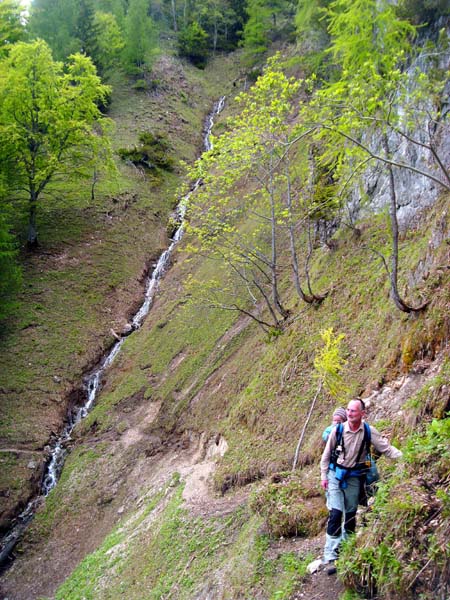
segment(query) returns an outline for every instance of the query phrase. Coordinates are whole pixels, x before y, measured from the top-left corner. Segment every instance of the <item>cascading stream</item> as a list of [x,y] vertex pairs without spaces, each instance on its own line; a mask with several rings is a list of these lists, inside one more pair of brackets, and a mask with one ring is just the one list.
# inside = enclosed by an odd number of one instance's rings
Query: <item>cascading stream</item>
[[[162,277],[166,273],[173,250],[182,238],[185,227],[184,219],[190,196],[200,186],[200,179],[194,184],[189,192],[180,202],[176,211],[177,222],[178,226],[168,247],[161,255],[147,282],[144,300],[141,306],[131,321],[129,331],[116,341],[100,362],[98,367],[85,379],[86,400],[84,404],[71,410],[68,415],[66,424],[62,432],[52,446],[51,452],[45,468],[39,495],[29,503],[25,510],[17,518],[17,522],[0,543],[0,566],[5,562],[33,517],[37,506],[49,493],[57,483],[62,469],[67,452],[67,445],[74,427],[88,414],[93,407],[98,393],[101,387],[101,380],[105,371],[112,363],[120,350],[125,338],[134,331],[140,328],[149,312]],[[225,102],[225,95],[215,103],[212,111],[205,121],[204,147],[206,151],[212,149],[211,134],[215,117],[223,110]]]

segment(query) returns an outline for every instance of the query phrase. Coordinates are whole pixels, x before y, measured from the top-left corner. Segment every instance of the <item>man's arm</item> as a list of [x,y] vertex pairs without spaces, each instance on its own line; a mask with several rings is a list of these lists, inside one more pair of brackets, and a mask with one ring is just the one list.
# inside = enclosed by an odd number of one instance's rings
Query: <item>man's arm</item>
[[388,440],[380,433],[374,427],[370,426],[371,432],[371,442],[375,449],[381,454],[383,454],[389,458],[394,459],[400,458],[403,454],[400,450],[393,446],[389,444]]

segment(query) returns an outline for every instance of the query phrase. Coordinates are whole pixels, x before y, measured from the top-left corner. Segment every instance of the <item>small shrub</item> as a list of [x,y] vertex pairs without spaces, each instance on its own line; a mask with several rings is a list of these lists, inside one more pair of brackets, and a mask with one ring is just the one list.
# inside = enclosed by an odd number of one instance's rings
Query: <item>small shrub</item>
[[318,490],[306,487],[295,475],[273,477],[271,483],[267,484],[252,496],[250,503],[250,509],[262,516],[271,535],[276,536],[315,536],[323,529],[327,516],[327,511],[324,500]]
[[138,79],[133,86],[133,90],[134,89],[138,91],[144,91],[148,89],[148,85],[145,79]]
[[133,164],[143,166],[148,169],[153,170],[158,168],[169,171],[173,171],[174,165],[173,159],[169,154],[170,148],[167,140],[162,135],[155,135],[149,132],[142,132],[139,137],[139,145],[129,149],[123,148],[118,150],[120,157],[124,160],[130,160]]

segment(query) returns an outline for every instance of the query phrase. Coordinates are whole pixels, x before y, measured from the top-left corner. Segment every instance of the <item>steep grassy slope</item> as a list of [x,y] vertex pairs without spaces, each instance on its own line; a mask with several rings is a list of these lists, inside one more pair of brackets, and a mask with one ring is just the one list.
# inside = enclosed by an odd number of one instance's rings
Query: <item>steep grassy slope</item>
[[[303,309],[292,296],[292,310],[298,315],[282,335],[270,341],[247,319],[234,320],[230,313],[212,313],[188,302],[182,291],[186,273],[211,268],[197,257],[188,262],[182,251],[165,280],[158,300],[142,329],[129,338],[109,374],[97,406],[81,425],[61,481],[40,510],[22,546],[24,560],[18,560],[5,578],[7,588],[21,580],[17,598],[35,597],[52,589],[88,551],[92,551],[57,594],[57,598],[119,598],[206,597],[208,591],[218,598],[288,598],[304,579],[304,565],[311,557],[308,544],[272,554],[261,516],[250,513],[244,496],[229,492],[223,500],[206,495],[180,502],[180,482],[190,485],[196,466],[208,465],[225,441],[228,446],[215,475],[217,489],[243,485],[290,466],[300,427],[315,389],[311,364],[315,349],[320,345],[319,332],[328,324],[345,333],[349,364],[346,378],[354,393],[369,392],[410,369],[419,360],[431,361],[448,337],[448,272],[443,268],[449,256],[446,241],[431,249],[434,260],[421,291],[434,300],[426,313],[414,319],[401,317],[388,299],[384,271],[364,252],[363,241],[384,236],[382,220],[364,224],[362,238],[339,234],[335,251],[318,250],[315,271],[321,285],[332,290],[321,309]],[[315,535],[323,524],[324,512],[317,479],[318,440],[333,405],[322,396],[302,453],[300,478],[272,488],[276,508],[261,510],[261,501],[251,501],[254,510],[279,521],[279,528],[294,509],[292,497],[287,492],[292,484],[312,510],[297,514],[297,531]],[[447,402],[448,368],[410,406],[378,407],[378,426],[402,445],[416,418],[424,428],[427,414],[441,417]],[[448,217],[442,206],[436,206],[420,230],[408,236],[404,273],[412,272],[430,251],[428,242],[437,230],[448,232]],[[213,473],[213,466],[202,473],[205,477]],[[117,522],[117,529],[102,541]],[[434,401],[426,393],[434,388]],[[201,490],[201,477],[193,482]],[[43,567],[41,556],[48,556]]]
[[[282,275],[292,317],[281,335],[268,336],[246,316],[210,310],[196,301],[185,285],[189,274],[201,281],[217,273],[217,265],[180,247],[144,327],[125,340],[122,352],[108,372],[96,407],[74,433],[71,451],[60,481],[40,509],[18,550],[21,555],[3,578],[4,594],[15,600],[54,596],[60,599],[224,598],[283,599],[303,597],[337,598],[340,585],[333,581],[324,586],[307,576],[305,566],[319,551],[325,512],[318,479],[321,430],[328,424],[333,401],[323,393],[311,422],[300,457],[301,470],[288,476],[298,436],[316,389],[312,366],[315,352],[321,345],[320,331],[330,326],[346,336],[344,343],[348,364],[345,377],[351,393],[373,398],[369,418],[398,445],[404,445],[411,433],[422,433],[433,417],[445,425],[444,414],[448,411],[449,367],[449,232],[448,198],[442,198],[401,241],[401,280],[412,298],[430,298],[428,310],[414,317],[399,314],[390,300],[387,278],[378,258],[366,248],[370,245],[388,253],[389,243],[385,216],[372,216],[359,224],[361,236],[343,229],[334,236],[333,250],[317,245],[311,270],[317,290],[330,292],[320,307],[314,309],[297,301],[287,268]],[[442,450],[442,431],[436,436],[429,432],[408,456],[410,468],[382,465],[386,479],[398,485],[397,499],[403,489],[420,488],[414,467],[441,452],[439,466],[428,484],[433,511],[415,510],[414,496],[383,511],[388,492],[380,494],[378,516],[386,529],[403,509],[402,525],[391,542],[399,557],[386,562],[386,568],[399,570],[398,564],[413,555],[407,552],[412,527],[434,514],[440,528],[429,556],[425,548],[434,530],[424,530],[423,552],[415,556],[406,581],[397,580],[392,588],[385,586],[386,597],[442,597],[446,592],[437,577],[427,585],[428,572],[447,573],[448,561],[444,530],[448,520],[448,449]],[[359,577],[356,557],[354,571],[345,573],[347,583],[357,588],[367,584]],[[372,565],[382,568],[382,556],[373,556]],[[278,539],[287,533],[299,535],[292,541]],[[390,383],[393,391],[388,401],[382,401]],[[408,376],[415,384],[405,387]],[[380,545],[378,538],[367,544]]]
[[[76,188],[65,185],[54,189],[39,214],[40,247],[36,254],[23,254],[25,284],[16,313],[1,329],[0,410],[0,529],[6,527],[11,515],[22,506],[34,489],[41,475],[44,448],[51,436],[60,430],[69,402],[76,402],[82,392],[82,375],[90,369],[113,340],[111,329],[120,332],[139,305],[147,270],[168,243],[167,226],[170,214],[177,201],[175,191],[178,181],[176,173],[147,178],[134,167],[119,164],[120,175],[114,180],[101,179],[96,186],[95,200],[91,200],[91,181],[80,181]],[[215,67],[207,77],[188,65],[182,66],[170,57],[161,56],[154,71],[160,85],[151,93],[134,90],[132,82],[117,74],[112,82],[114,89],[109,115],[116,123],[114,148],[135,145],[142,131],[166,133],[177,170],[180,160],[193,160],[201,147],[204,120],[214,101],[224,92],[223,81],[231,80],[232,60]]]

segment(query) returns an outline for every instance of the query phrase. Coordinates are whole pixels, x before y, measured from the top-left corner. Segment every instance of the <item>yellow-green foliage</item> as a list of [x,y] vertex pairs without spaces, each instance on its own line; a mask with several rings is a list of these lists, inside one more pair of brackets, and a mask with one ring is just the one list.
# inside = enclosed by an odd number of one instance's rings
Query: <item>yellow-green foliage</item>
[[342,373],[347,361],[342,356],[341,344],[346,335],[343,334],[335,335],[332,327],[321,332],[321,336],[324,343],[324,347],[317,351],[314,361],[314,365],[316,372],[315,376],[322,382],[326,390],[335,398],[340,398],[346,394],[348,389],[343,380]]

